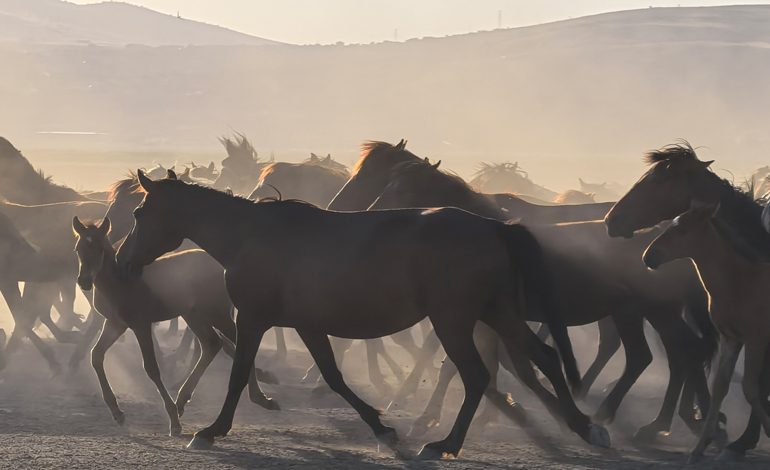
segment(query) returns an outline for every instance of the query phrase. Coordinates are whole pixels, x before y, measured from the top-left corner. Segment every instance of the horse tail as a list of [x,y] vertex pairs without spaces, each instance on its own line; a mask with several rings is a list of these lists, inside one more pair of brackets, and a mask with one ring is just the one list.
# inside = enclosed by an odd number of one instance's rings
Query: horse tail
[[525,227],[516,223],[508,223],[503,226],[503,236],[508,250],[511,266],[515,272],[519,273],[517,291],[521,291],[526,299],[522,302],[529,312],[539,312],[548,326],[554,341],[559,351],[564,368],[566,377],[574,391],[579,390],[581,386],[581,378],[572,346],[567,330],[567,326],[554,300],[555,296],[551,275],[545,263],[545,257],[540,244],[531,232]]

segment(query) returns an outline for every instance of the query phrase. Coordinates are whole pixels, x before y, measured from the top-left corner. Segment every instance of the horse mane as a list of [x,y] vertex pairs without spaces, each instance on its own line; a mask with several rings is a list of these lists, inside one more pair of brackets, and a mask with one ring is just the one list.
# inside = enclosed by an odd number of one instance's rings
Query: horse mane
[[420,160],[411,162],[403,162],[394,167],[391,174],[391,181],[395,181],[398,178],[418,174],[423,174],[433,178],[431,181],[440,181],[443,191],[451,194],[459,200],[466,201],[470,204],[479,205],[478,209],[483,210],[484,214],[478,215],[487,216],[494,215],[494,217],[500,219],[504,218],[501,209],[483,194],[477,191],[472,187],[461,177],[454,173],[440,169],[437,165],[432,164],[427,160]]
[[[723,237],[739,254],[748,259],[770,261],[770,234],[763,229],[761,222],[761,215],[763,208],[759,201],[754,198],[753,188],[743,189],[716,174],[710,168],[705,168],[706,178],[713,187],[713,192],[720,196],[720,209],[717,213],[714,226]],[[649,165],[656,165],[662,162],[679,161],[700,161],[693,147],[685,139],[678,142],[647,153],[644,158]]]
[[298,199],[280,199],[273,197],[264,198],[254,201],[244,196],[233,194],[232,191],[223,191],[207,186],[202,185],[195,183],[186,183],[182,181],[165,179],[159,180],[156,183],[178,185],[183,185],[189,188],[195,197],[214,197],[222,202],[231,201],[236,201],[239,207],[252,206],[256,204],[275,203],[297,204],[317,208],[314,204]]
[[254,147],[244,134],[237,132],[231,137],[224,136],[219,138],[220,143],[224,146],[229,157],[235,160],[246,159],[250,159],[254,161],[259,161],[258,155]]
[[22,182],[30,186],[32,190],[37,190],[48,191],[53,190],[62,193],[61,198],[67,200],[74,200],[83,199],[82,195],[73,189],[67,186],[55,183],[51,176],[47,176],[41,169],[35,169],[26,157],[7,139],[0,136],[0,159],[14,160],[22,165],[24,174]]
[[501,162],[497,163],[489,162],[481,162],[477,168],[473,175],[473,179],[488,177],[493,174],[506,173],[513,173],[519,175],[525,179],[529,179],[527,172],[520,168],[518,162]]
[[394,145],[387,142],[370,140],[364,141],[361,145],[361,150],[359,158],[353,166],[350,172],[351,176],[357,175],[364,163],[370,158],[375,158],[379,155],[387,154],[393,151],[405,152],[406,140],[402,139],[398,144]]
[[650,166],[663,161],[680,160],[699,160],[695,151],[695,150],[688,141],[681,139],[675,143],[667,145],[659,149],[650,151],[643,156],[643,161]]
[[122,194],[136,194],[144,191],[139,183],[137,174],[133,171],[129,171],[126,177],[112,184],[108,189],[109,192],[108,197],[108,202],[113,202]]

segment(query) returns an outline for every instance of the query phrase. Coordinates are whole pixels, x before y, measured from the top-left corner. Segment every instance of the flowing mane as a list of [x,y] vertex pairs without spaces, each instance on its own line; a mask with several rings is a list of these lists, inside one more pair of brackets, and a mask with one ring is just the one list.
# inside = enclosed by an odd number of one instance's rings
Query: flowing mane
[[232,158],[234,160],[252,160],[256,162],[259,161],[258,154],[253,146],[246,136],[240,133],[235,133],[234,137],[220,137],[219,140],[225,148],[228,158]]
[[667,145],[659,149],[647,152],[643,157],[644,162],[650,166],[663,161],[680,160],[694,160],[699,161],[695,150],[687,140],[681,140],[675,143]]
[[351,176],[357,175],[365,163],[372,159],[392,157],[400,161],[418,160],[420,159],[413,154],[405,149],[407,140],[401,139],[399,143],[395,145],[382,141],[365,141],[361,146],[361,151],[359,159],[353,166],[351,170]]
[[[739,254],[748,259],[770,261],[770,235],[763,228],[761,222],[762,205],[754,198],[752,188],[744,189],[719,176],[709,168],[705,168],[706,177],[709,187],[709,191],[719,196],[720,207],[714,220],[714,225],[719,232]],[[686,141],[681,141],[647,153],[644,158],[647,164],[652,165],[651,171],[658,165],[666,162],[683,161],[691,161],[702,162],[698,157],[694,148]]]
[[134,194],[144,192],[140,185],[136,174],[134,171],[130,171],[126,177],[112,184],[109,188],[108,202],[114,202],[116,198],[123,194]]

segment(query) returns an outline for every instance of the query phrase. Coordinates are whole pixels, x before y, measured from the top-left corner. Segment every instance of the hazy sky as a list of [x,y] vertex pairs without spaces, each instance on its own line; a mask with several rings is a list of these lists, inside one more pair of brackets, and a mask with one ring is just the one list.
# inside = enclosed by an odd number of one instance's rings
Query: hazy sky
[[[396,32],[399,40],[425,36],[440,36],[495,28],[498,24],[498,12],[502,11],[502,26],[508,27],[534,24],[611,11],[662,6],[700,6],[725,4],[725,0],[717,1],[591,0],[321,0],[133,0],[129,2],[170,14],[180,13],[183,17],[223,26],[262,37],[292,43],[330,43],[338,41],[363,43],[394,39]],[[768,1],[740,0],[741,4],[760,4]],[[92,0],[72,0],[76,3],[99,3]]]

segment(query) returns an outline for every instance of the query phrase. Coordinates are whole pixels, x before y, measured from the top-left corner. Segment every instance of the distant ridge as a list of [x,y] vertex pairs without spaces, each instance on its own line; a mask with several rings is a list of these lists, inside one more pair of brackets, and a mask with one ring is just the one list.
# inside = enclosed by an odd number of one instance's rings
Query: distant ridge
[[0,0],[0,42],[14,42],[28,44],[90,44],[120,46],[131,44],[138,44],[150,46],[179,45],[215,45],[220,46],[277,44],[279,43],[217,26],[164,14],[143,7],[121,2],[105,2],[94,4],[80,5],[58,0]]

